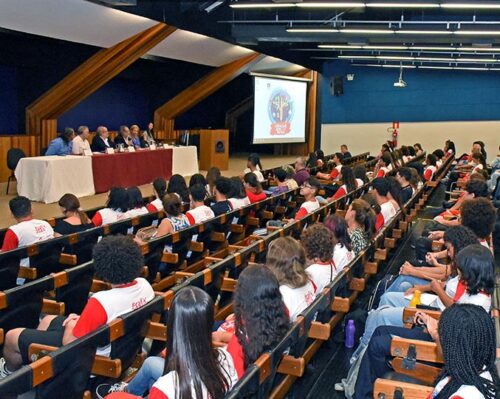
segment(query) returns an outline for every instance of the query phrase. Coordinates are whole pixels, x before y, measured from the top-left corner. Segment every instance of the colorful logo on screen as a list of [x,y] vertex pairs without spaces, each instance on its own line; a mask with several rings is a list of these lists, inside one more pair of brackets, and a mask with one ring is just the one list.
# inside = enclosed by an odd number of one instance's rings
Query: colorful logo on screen
[[268,105],[268,112],[271,123],[270,130],[270,135],[285,135],[291,132],[291,121],[293,117],[294,108],[293,107],[293,100],[286,90],[279,88],[274,90],[270,97]]

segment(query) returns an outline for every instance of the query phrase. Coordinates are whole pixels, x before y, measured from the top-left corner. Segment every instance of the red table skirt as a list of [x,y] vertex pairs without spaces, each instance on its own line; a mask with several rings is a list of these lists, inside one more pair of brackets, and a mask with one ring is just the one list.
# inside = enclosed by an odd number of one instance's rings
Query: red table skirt
[[107,192],[112,187],[124,187],[137,186],[150,183],[156,178],[161,177],[168,179],[172,176],[172,149],[158,149],[156,150],[140,150],[130,153],[100,154],[96,154],[92,156],[92,166],[95,191],[97,193]]

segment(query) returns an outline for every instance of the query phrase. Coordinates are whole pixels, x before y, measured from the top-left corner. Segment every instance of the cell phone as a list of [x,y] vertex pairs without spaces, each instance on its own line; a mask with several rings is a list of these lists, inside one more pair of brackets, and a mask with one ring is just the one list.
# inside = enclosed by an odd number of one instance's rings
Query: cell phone
[[426,305],[419,304],[415,306],[417,307],[415,308],[425,310],[439,311],[439,309],[438,308]]

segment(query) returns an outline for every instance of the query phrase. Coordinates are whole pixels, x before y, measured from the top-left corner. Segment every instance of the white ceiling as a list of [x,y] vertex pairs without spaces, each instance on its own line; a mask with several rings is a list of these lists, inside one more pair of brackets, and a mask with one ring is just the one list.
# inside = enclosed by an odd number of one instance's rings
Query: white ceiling
[[[99,5],[82,0],[0,0],[0,27],[7,29],[84,44],[107,48],[129,37],[154,25],[157,21]],[[183,30],[178,30],[150,51],[148,55],[180,60],[217,67],[254,52],[248,49],[195,33]],[[292,73],[304,68],[300,66],[269,56],[253,67],[251,71],[266,72]]]

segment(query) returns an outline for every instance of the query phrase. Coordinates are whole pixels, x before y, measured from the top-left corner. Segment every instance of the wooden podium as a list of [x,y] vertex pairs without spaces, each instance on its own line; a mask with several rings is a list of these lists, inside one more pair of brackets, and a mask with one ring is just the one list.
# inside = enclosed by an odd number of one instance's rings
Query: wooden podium
[[229,133],[229,130],[199,130],[200,140],[200,170],[207,170],[211,167],[217,167],[221,170],[228,170]]

